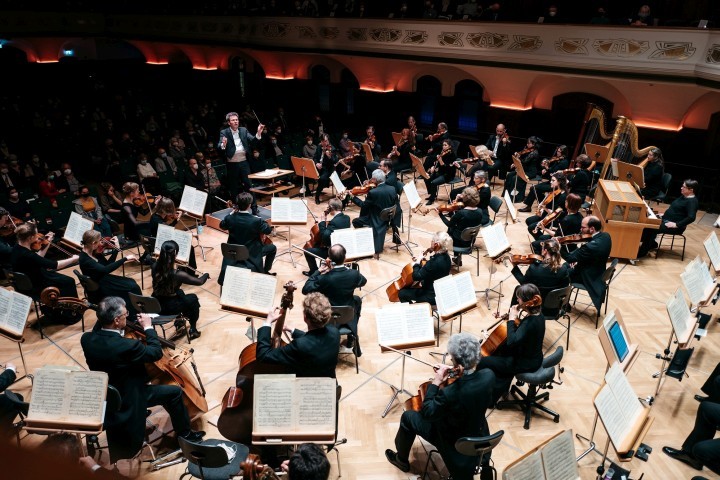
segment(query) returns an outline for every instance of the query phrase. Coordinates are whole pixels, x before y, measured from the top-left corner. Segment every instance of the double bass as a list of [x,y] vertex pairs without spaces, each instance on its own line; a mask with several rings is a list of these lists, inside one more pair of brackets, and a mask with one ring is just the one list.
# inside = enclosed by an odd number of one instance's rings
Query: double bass
[[[220,415],[217,422],[217,429],[223,437],[235,442],[250,446],[252,439],[254,374],[268,374],[289,373],[287,366],[265,364],[257,361],[257,342],[244,347],[239,357],[239,368],[236,378],[236,386],[229,388],[223,397]],[[273,348],[278,348],[283,345],[282,334],[287,310],[293,308],[293,295],[296,288],[292,281],[284,285],[285,292],[281,300],[281,314],[274,326],[271,341]]]

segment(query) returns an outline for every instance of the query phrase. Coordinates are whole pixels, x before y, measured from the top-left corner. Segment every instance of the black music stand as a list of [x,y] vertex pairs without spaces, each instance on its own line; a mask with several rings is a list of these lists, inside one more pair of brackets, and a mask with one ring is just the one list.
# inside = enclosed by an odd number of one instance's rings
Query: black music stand
[[300,197],[305,198],[306,184],[306,179],[317,180],[319,179],[319,173],[316,167],[314,160],[307,158],[291,156],[291,160],[293,167],[296,176],[302,176],[302,186],[299,192]]

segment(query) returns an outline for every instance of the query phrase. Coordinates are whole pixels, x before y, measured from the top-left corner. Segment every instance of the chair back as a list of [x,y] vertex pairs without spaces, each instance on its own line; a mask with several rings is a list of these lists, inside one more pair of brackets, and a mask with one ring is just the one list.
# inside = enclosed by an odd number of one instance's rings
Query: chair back
[[145,296],[137,295],[133,293],[129,292],[128,294],[132,305],[138,312],[142,313],[155,314],[159,314],[162,309],[161,305],[157,299],[151,296]]
[[666,195],[668,191],[669,190],[672,179],[672,175],[669,173],[664,173],[662,177],[662,190]]
[[503,203],[503,201],[500,197],[496,196],[492,196],[489,203],[489,206],[493,211],[496,215],[498,213]]
[[461,233],[461,239],[466,242],[469,242],[471,246],[474,244],[479,233],[481,226],[476,226],[474,227],[468,227],[464,229]]
[[569,299],[572,289],[572,285],[567,285],[569,286],[557,289],[548,292],[544,299],[542,307],[543,311],[553,311],[557,310],[561,312],[559,316],[564,314],[563,307],[567,302],[568,297]]
[[221,243],[221,250],[223,258],[235,261],[244,261],[249,259],[249,251],[247,247],[243,245],[225,243]]
[[458,439],[455,443],[455,448],[460,454],[468,456],[476,456],[481,458],[483,455],[492,450],[499,444],[504,434],[504,430],[501,430],[491,435],[480,437],[463,437]]
[[384,222],[389,224],[391,222],[395,215],[396,211],[396,207],[394,204],[393,206],[383,209],[380,213],[380,219]]
[[560,363],[562,359],[564,354],[564,350],[562,346],[558,346],[554,352],[543,359],[542,368],[549,368],[554,367]]
[[112,385],[108,385],[106,399],[106,412],[112,413],[120,411],[122,404],[122,398],[120,393],[118,389]]
[[23,416],[27,416],[29,408],[29,403],[24,401],[14,392],[10,390],[5,390],[4,393],[6,400],[8,400],[14,411]]
[[610,265],[605,271],[603,274],[602,278],[603,282],[607,285],[609,285],[612,280],[618,263],[618,259],[616,258],[614,259],[613,259]]
[[178,436],[178,442],[183,455],[188,461],[202,468],[216,468],[223,467],[228,465],[228,457],[225,449],[218,445],[205,445],[188,441],[180,436]]
[[355,308],[352,306],[332,306],[331,309],[331,323],[337,327],[344,325],[353,321],[355,313]]
[[459,140],[451,139],[450,141],[450,145],[454,156],[455,155],[456,156],[460,145],[460,141]]
[[6,269],[4,270],[6,277],[11,281],[13,288],[18,292],[30,296],[34,290],[32,283],[29,277],[23,273],[11,271]]
[[85,275],[78,270],[74,268],[73,272],[78,278],[86,293],[86,295],[90,293],[95,293],[99,291],[100,287],[98,283],[94,281],[91,277]]

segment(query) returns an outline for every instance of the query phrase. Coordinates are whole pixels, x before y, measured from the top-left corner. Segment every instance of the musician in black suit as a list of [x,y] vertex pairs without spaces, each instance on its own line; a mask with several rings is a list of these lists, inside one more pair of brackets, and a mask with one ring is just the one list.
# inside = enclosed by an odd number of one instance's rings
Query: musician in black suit
[[563,250],[561,254],[566,261],[571,267],[571,281],[582,283],[586,288],[595,308],[599,311],[605,297],[606,285],[602,278],[605,270],[612,246],[612,241],[610,235],[602,230],[602,223],[596,216],[587,216],[582,221],[580,234],[592,234],[592,239],[572,252],[568,253]]
[[274,244],[262,245],[260,238],[261,233],[267,235],[271,233],[272,229],[265,220],[250,213],[250,206],[253,199],[249,193],[243,192],[237,196],[237,211],[226,216],[220,223],[220,228],[228,231],[229,235],[227,243],[246,246],[249,252],[249,260],[236,263],[229,259],[223,259],[223,263],[218,281],[221,286],[224,280],[225,269],[229,265],[248,268],[255,272],[275,275],[270,272],[276,254],[277,248]]
[[701,388],[702,391],[707,394],[707,398],[700,395],[695,395],[695,399],[700,402],[705,401],[709,401],[717,403],[720,403],[720,363],[718,363]]
[[316,204],[320,204],[320,195],[324,189],[330,185],[330,177],[335,170],[338,160],[337,150],[331,145],[328,133],[320,135],[320,144],[316,150],[313,159],[319,174],[319,178],[316,186],[315,195],[315,200]]
[[[239,126],[239,117],[237,112],[229,112],[226,116],[226,120],[228,124],[228,128],[221,130],[218,144],[218,148],[224,152],[227,166],[227,177],[231,196],[234,197],[239,192],[239,184],[242,183],[244,187],[244,191],[252,194],[250,191],[252,184],[248,177],[251,172],[249,163],[253,148],[259,145],[265,125],[259,124],[256,135],[251,135],[246,128]],[[252,206],[254,211],[257,209],[256,202],[253,196]]]
[[[563,264],[560,252],[561,247],[556,239],[551,238],[541,242],[541,251],[542,261],[536,261],[528,266],[524,274],[520,269],[518,265],[514,265],[511,272],[520,285],[529,284],[533,284],[537,286],[543,299],[553,290],[569,286],[569,268],[567,264]],[[559,309],[551,309],[543,308],[543,315],[550,317],[555,317]],[[517,297],[514,297],[512,303],[514,304]]]
[[256,357],[259,362],[287,366],[299,377],[326,377],[335,378],[340,338],[338,331],[334,326],[328,324],[331,317],[331,305],[327,298],[319,292],[307,294],[303,301],[303,319],[308,329],[307,333],[297,329],[284,328],[284,330],[291,333],[293,339],[289,344],[276,348],[272,348],[271,341],[271,328],[273,324],[281,315],[281,310],[277,308],[270,312],[264,324],[257,332],[257,342]]
[[393,224],[396,229],[400,228],[402,221],[402,209],[400,203],[400,198],[403,192],[403,185],[398,178],[396,167],[391,159],[383,159],[380,163],[379,169],[385,173],[386,177],[385,183],[395,188],[397,194],[396,211],[395,216],[393,220]]
[[496,163],[500,178],[504,178],[509,166],[511,153],[510,138],[506,135],[507,131],[505,125],[501,124],[497,124],[495,135],[490,135],[485,144],[489,151],[492,158]]
[[590,190],[593,179],[593,174],[588,169],[592,163],[589,157],[585,154],[580,154],[575,161],[576,168],[580,169],[572,175],[569,180],[569,192],[577,195],[584,201]]
[[559,145],[556,150],[554,156],[550,159],[544,159],[541,164],[541,176],[543,181],[531,187],[528,194],[523,202],[525,206],[518,211],[522,212],[529,212],[536,199],[542,199],[545,195],[553,190],[550,181],[553,175],[568,168],[567,150],[567,146],[563,145]]
[[[5,365],[5,369],[1,375],[0,373],[0,438],[1,438],[10,433],[14,420],[20,412],[12,401],[6,397],[4,393],[5,389],[12,385],[16,378],[16,366],[11,362],[7,362]],[[23,400],[23,396],[18,394],[20,400]]]
[[[461,247],[466,248],[470,246],[470,242],[462,239],[462,232],[467,228],[480,226],[488,221],[487,215],[484,216],[482,211],[478,207],[480,199],[477,188],[473,186],[464,189],[461,195],[457,196],[457,201],[462,202],[464,207],[452,213],[449,218],[439,212],[439,217],[448,228],[447,232],[452,239],[454,247]],[[461,265],[460,261],[461,255],[457,254],[453,260],[456,264]]]
[[423,302],[427,302],[432,305],[436,305],[434,287],[434,282],[450,274],[451,264],[450,256],[448,252],[452,251],[453,246],[453,242],[451,238],[447,233],[441,232],[436,232],[431,241],[431,250],[435,252],[427,261],[424,266],[421,266],[421,259],[413,258],[413,281],[421,282],[421,288],[413,288],[410,286],[403,288],[399,291],[399,297],[400,301],[405,303],[412,302],[416,303]]
[[[514,155],[518,155],[526,176],[530,180],[534,179],[538,174],[539,155],[538,151],[541,141],[538,137],[532,136],[527,139],[526,148],[523,150],[525,153],[518,152]],[[525,196],[525,192],[527,184],[524,180],[518,177],[513,163],[510,167],[511,172],[506,175],[504,186],[503,195],[505,190],[510,191],[514,203],[524,202]]]
[[[403,412],[395,439],[396,452],[388,448],[385,453],[389,462],[404,472],[410,472],[409,455],[417,434],[436,447],[453,478],[457,480],[472,480],[477,458],[460,454],[454,447],[456,441],[463,437],[488,436],[490,432],[485,415],[487,410],[492,404],[491,390],[495,380],[493,372],[487,369],[481,370],[477,368],[480,348],[478,340],[469,333],[460,333],[452,335],[447,344],[447,350],[453,365],[438,364],[432,384],[428,388],[420,411],[410,410]],[[464,373],[459,379],[441,389],[452,369],[461,367]],[[493,479],[492,469],[483,467],[481,480]],[[489,464],[490,454],[483,456],[482,462],[484,466]]]
[[[532,306],[526,305],[536,297],[541,295],[538,287],[530,283],[525,283],[515,290],[517,304],[510,308],[507,323],[507,339],[505,343],[496,349],[491,356],[482,357],[478,365],[478,369],[488,368],[494,372],[496,377],[493,397],[494,401],[507,391],[514,376],[520,373],[533,372],[541,367],[543,359],[542,345],[545,331],[545,320],[542,310],[542,305]],[[520,318],[521,311],[527,312],[526,316],[516,323]]]
[[[381,220],[380,215],[383,210],[396,205],[398,196],[395,188],[385,183],[386,177],[382,170],[378,169],[372,173],[372,178],[378,185],[374,188],[370,189],[364,201],[360,200],[348,191],[345,193],[351,196],[352,201],[361,208],[361,215],[353,220],[352,224],[354,228],[372,227],[373,233],[375,252],[375,257],[378,258],[383,249],[386,234],[388,226],[387,222]],[[393,224],[393,239],[399,241],[399,234],[396,227]]]
[[362,300],[359,296],[354,295],[355,289],[362,287],[367,283],[367,279],[358,271],[345,265],[346,250],[341,244],[336,244],[329,249],[328,258],[329,263],[323,263],[320,268],[314,272],[303,286],[302,293],[306,295],[312,292],[319,292],[326,296],[333,307],[340,306],[349,306],[354,308],[355,313],[352,321],[346,324],[352,332],[352,336],[348,336],[346,345],[347,349],[355,347],[356,355],[361,356],[360,344],[356,341],[358,334],[358,322],[361,314]]
[[694,180],[686,179],[681,187],[681,196],[673,201],[668,209],[661,215],[662,223],[658,229],[644,228],[641,239],[641,243],[638,254],[638,258],[646,256],[650,250],[659,247],[655,240],[656,234],[682,234],[688,226],[695,221],[699,205],[698,201],[695,195],[698,187],[698,182]]
[[121,396],[122,403],[118,413],[109,412],[105,420],[111,461],[126,458],[132,458],[140,449],[144,441],[146,409],[153,406],[162,405],[168,413],[176,434],[192,442],[200,442],[205,432],[191,430],[190,419],[183,401],[182,388],[172,385],[149,385],[145,364],[155,362],[163,356],[162,347],[148,315],[142,314],[138,315],[138,321],[144,330],[145,342],[124,336],[128,312],[122,299],[118,297],[108,297],[101,302],[97,313],[98,321],[92,331],[84,333],[81,338],[81,343],[89,370],[106,372],[109,376],[109,384],[117,388]]
[[446,140],[450,140],[450,134],[447,128],[447,124],[444,122],[439,122],[436,133],[432,134],[427,138],[430,143],[430,147],[427,151],[428,155],[428,160],[426,160],[426,171],[431,166],[434,161],[433,157],[441,152],[443,148],[443,144]]
[[[714,438],[720,426],[720,403],[709,401],[702,401],[697,412],[694,427],[683,443],[681,449],[664,446],[662,451],[670,457],[685,463],[698,470],[702,470],[703,466],[720,475],[720,438]],[[700,479],[705,477],[693,477]]]
[[[567,195],[565,202],[565,211],[559,217],[559,221],[555,221],[543,228],[542,225],[535,224],[535,226],[530,229],[530,233],[537,239],[531,243],[532,252],[540,255],[542,242],[553,237],[559,237],[572,235],[580,233],[583,217],[579,210],[581,206],[582,202],[578,195],[571,193]],[[573,251],[578,247],[575,243],[565,244],[565,249],[569,252]],[[537,232],[534,231],[537,227]]]
[[656,197],[661,191],[663,186],[664,164],[662,152],[659,148],[655,147],[648,152],[647,159],[648,162],[644,168],[644,181],[645,185],[641,192],[643,199],[650,200]]
[[331,236],[334,231],[342,229],[350,228],[350,219],[342,210],[342,203],[338,198],[333,198],[328,203],[328,214],[322,213],[321,220],[318,224],[320,235],[320,245],[317,247],[309,248],[304,254],[308,264],[309,270],[301,272],[306,276],[310,276],[318,270],[316,259],[311,253],[323,259],[327,257],[329,248],[331,244]]

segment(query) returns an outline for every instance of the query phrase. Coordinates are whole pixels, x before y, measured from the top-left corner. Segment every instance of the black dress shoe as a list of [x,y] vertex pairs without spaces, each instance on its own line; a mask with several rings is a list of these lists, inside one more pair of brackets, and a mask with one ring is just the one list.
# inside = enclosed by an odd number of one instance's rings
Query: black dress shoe
[[680,449],[674,449],[674,448],[665,446],[661,449],[665,454],[676,460],[680,461],[689,465],[697,470],[702,470],[703,466],[701,462],[693,457],[691,454]]
[[266,271],[265,274],[273,276],[275,276],[278,274],[275,272]]
[[432,196],[427,200],[426,205],[432,205],[435,201],[436,197]]
[[385,455],[389,462],[395,466],[399,469],[404,472],[410,472],[410,467],[409,463],[401,460],[397,457],[397,453],[390,449],[385,450]]
[[180,435],[181,437],[190,442],[196,443],[201,442],[204,436],[205,436],[205,432],[203,431],[198,431],[188,430],[188,431]]
[[309,277],[315,272],[313,271],[304,271],[301,273],[305,276]]
[[521,212],[526,213],[531,211],[531,207],[530,206],[526,206],[524,207],[519,209],[518,211]]
[[708,396],[704,396],[697,394],[694,397],[695,400],[699,402],[703,402],[707,400],[709,400],[709,398]]
[[188,337],[192,340],[193,339],[199,338],[201,336],[201,332],[200,332],[195,328],[193,328],[191,327],[188,333]]
[[319,198],[315,198],[315,202],[318,206],[319,205],[321,204],[321,200]]

